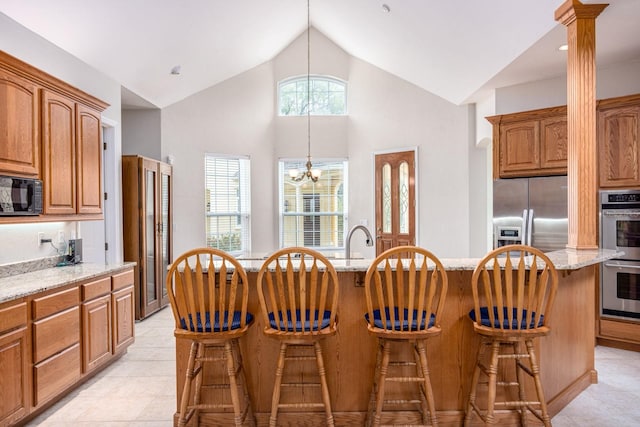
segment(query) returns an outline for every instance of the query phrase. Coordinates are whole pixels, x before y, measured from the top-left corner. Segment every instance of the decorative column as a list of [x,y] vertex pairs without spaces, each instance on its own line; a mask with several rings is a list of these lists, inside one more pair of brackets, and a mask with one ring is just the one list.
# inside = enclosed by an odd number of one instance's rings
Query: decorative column
[[598,177],[596,128],[595,55],[595,20],[608,4],[583,4],[578,0],[567,0],[555,11],[555,20],[567,26],[568,57],[567,70],[568,160],[568,220],[569,230],[567,247],[575,249],[592,249],[598,247],[597,230],[597,211]]

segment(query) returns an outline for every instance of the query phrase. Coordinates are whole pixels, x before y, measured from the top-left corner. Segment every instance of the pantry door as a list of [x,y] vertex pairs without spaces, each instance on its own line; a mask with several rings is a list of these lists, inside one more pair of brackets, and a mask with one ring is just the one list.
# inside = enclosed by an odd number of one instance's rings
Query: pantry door
[[375,155],[375,190],[376,222],[376,251],[377,255],[392,247],[411,245],[415,245],[415,151],[410,151],[379,154]]

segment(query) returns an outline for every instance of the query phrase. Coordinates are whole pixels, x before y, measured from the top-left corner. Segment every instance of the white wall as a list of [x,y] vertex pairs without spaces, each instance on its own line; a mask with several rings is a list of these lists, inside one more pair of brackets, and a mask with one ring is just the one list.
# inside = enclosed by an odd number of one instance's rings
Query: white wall
[[[474,145],[469,106],[459,107],[349,55],[317,31],[312,30],[311,74],[330,74],[348,81],[348,117],[311,117],[312,158],[349,157],[349,220],[353,226],[365,218],[373,232],[374,220],[373,191],[373,153],[381,150],[418,148],[419,244],[431,247],[441,257],[464,257],[469,255],[470,245],[469,172],[470,151]],[[267,252],[278,247],[277,165],[278,157],[306,157],[307,127],[306,117],[277,117],[276,94],[277,81],[291,76],[306,75],[306,35],[303,34],[273,60],[164,109],[162,113],[162,156],[174,155],[174,254],[204,244],[204,191],[203,156],[206,152],[250,155],[252,162],[252,251]],[[353,238],[353,250],[372,257],[373,250],[364,246],[364,239]]]
[[[119,127],[120,120],[120,84],[96,70],[0,13],[0,49],[13,56],[86,92],[110,104],[102,115],[118,125],[114,134],[114,146],[110,155],[112,162],[105,172],[111,181],[107,183],[109,187],[121,188],[120,157],[121,135]],[[0,251],[0,262],[7,263],[40,258],[52,255],[51,251],[36,245],[37,231],[54,232],[59,229],[64,229],[68,239],[72,233],[77,237],[91,236],[91,241],[84,244],[84,259],[88,261],[105,262],[104,245],[105,239],[115,244],[110,245],[110,259],[122,261],[121,194],[115,194],[116,199],[109,212],[105,212],[105,216],[111,216],[110,226],[105,230],[105,221],[74,222],[59,223],[52,225],[43,224],[37,225],[0,225],[0,235],[10,238]]]
[[166,161],[161,155],[161,109],[127,109],[122,111],[122,153],[126,155],[140,155],[154,159]]
[[[533,82],[496,89],[496,114],[503,114],[562,105],[567,105],[567,87],[566,74],[557,78]],[[640,93],[640,61],[634,61],[603,68],[597,68],[596,73],[596,99],[602,99]]]

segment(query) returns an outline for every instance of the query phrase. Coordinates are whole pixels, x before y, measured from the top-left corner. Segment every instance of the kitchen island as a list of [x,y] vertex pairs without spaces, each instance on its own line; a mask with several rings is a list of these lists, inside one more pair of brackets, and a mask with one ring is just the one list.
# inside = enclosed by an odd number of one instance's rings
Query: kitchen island
[[[562,250],[547,253],[559,272],[559,285],[553,312],[550,335],[542,338],[536,343],[545,395],[551,416],[556,414],[590,384],[597,382],[597,373],[594,366],[597,266],[600,262],[620,256],[616,251],[598,250]],[[366,307],[363,283],[365,273],[371,260],[336,260],[332,261],[338,273],[340,282],[338,335],[325,340],[325,364],[336,425],[353,426],[364,425],[375,362],[376,339],[368,333],[363,317]],[[448,273],[449,286],[442,321],[442,335],[428,341],[428,357],[440,426],[461,426],[464,414],[479,341],[467,316],[473,305],[470,281],[478,259],[441,259]],[[279,343],[264,336],[257,293],[253,285],[250,289],[249,309],[257,317],[247,336],[241,340],[248,386],[258,424],[267,426]],[[280,425],[324,425],[324,412],[296,412],[281,410],[278,420]],[[189,343],[178,339],[176,347],[177,396],[181,395]],[[232,413],[202,415],[200,425],[227,425],[233,420]],[[242,260],[250,281],[254,285],[262,260]],[[398,409],[392,422],[407,424],[418,422],[416,413]],[[498,415],[499,425],[518,425],[516,413],[505,411]],[[310,375],[301,368],[296,375],[303,377]],[[317,395],[309,392],[309,401],[318,401]],[[534,395],[532,386],[528,395]]]

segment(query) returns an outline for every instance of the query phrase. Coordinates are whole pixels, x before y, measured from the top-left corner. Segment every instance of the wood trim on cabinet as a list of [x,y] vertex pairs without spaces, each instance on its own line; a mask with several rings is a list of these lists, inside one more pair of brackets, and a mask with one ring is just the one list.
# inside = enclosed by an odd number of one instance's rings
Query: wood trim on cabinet
[[74,285],[74,287],[33,299],[32,303],[33,317],[34,320],[39,320],[50,315],[74,306],[77,306],[80,302],[80,292],[78,287]]

